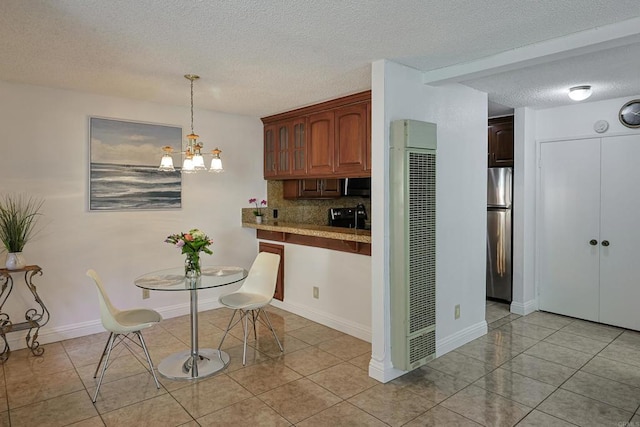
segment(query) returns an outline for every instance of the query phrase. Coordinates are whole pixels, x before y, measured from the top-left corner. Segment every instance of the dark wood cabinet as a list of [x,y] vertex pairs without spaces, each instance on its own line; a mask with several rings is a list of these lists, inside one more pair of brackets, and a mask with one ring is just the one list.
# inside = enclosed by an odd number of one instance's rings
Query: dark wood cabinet
[[514,127],[513,116],[489,119],[488,126],[488,167],[512,167],[514,163]]
[[371,92],[367,91],[276,115],[262,118],[264,125],[264,179],[289,179],[293,177],[326,178],[366,177],[371,175]]
[[367,103],[362,103],[336,109],[334,113],[335,128],[334,145],[334,168],[333,172],[339,174],[355,174],[362,173],[365,169],[366,165],[367,147]]
[[282,301],[284,300],[284,268],[285,264],[284,255],[284,246],[270,243],[259,242],[259,252],[267,252],[276,254],[280,256],[280,260],[275,292],[273,298]]
[[341,196],[341,180],[337,179],[303,179],[299,180],[287,180],[283,182],[283,199],[324,199],[337,198]]

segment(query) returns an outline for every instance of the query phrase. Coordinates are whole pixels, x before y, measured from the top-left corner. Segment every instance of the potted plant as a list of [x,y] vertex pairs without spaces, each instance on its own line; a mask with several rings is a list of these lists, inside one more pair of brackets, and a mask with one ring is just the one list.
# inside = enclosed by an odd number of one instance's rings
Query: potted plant
[[0,201],[0,238],[7,253],[6,268],[11,270],[23,268],[26,264],[22,252],[25,245],[33,235],[35,226],[40,215],[40,210],[44,201],[38,198],[10,194],[4,196]]
[[266,206],[267,205],[267,201],[266,200],[262,200],[258,206],[258,202],[256,198],[253,198],[249,199],[249,203],[251,203],[255,205],[255,207],[253,211],[253,213],[256,219],[256,223],[261,224],[263,219],[264,214],[262,210],[262,206]]

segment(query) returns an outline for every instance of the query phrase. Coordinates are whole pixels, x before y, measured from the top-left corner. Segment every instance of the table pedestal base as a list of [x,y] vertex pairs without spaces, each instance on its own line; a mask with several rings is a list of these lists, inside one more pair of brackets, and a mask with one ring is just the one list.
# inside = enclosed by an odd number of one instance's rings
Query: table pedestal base
[[188,380],[204,378],[210,376],[223,369],[228,365],[230,358],[226,352],[215,349],[200,349],[198,352],[199,356],[197,359],[197,374],[195,377],[191,368],[192,360],[191,351],[185,351],[173,354],[163,360],[158,366],[158,372],[166,378],[177,380]]

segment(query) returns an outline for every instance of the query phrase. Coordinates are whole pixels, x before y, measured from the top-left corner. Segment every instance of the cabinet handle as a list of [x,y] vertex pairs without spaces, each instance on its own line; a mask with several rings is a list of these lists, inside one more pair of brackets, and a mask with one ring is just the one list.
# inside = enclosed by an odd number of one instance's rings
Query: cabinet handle
[[598,243],[598,241],[594,239],[590,240],[589,244],[593,246],[596,246]]
[[607,240],[603,240],[601,244],[603,245],[601,246],[608,247],[610,244],[611,243]]

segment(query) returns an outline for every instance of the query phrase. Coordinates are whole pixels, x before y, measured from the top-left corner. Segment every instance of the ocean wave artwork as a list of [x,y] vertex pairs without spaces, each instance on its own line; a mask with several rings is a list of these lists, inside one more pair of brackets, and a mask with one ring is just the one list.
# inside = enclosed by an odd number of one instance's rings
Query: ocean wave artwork
[[181,148],[181,127],[98,118],[91,117],[90,121],[91,141],[90,185],[89,210],[160,210],[181,208],[181,174],[179,170],[172,172],[159,171],[158,166],[162,152],[162,147],[168,145]]

